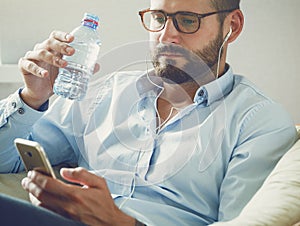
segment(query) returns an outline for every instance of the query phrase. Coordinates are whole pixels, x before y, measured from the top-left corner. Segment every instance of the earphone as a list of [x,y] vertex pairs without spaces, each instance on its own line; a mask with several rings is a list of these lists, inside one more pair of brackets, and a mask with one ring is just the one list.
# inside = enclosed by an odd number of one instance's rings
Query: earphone
[[230,37],[232,33],[232,27],[230,27],[230,29],[224,40],[224,43],[227,42]]
[[216,80],[219,76],[219,71],[220,63],[221,53],[224,45],[228,40],[230,37],[232,33],[232,28],[231,26],[229,31],[225,37],[223,42],[219,50],[218,60],[217,69],[216,76]]

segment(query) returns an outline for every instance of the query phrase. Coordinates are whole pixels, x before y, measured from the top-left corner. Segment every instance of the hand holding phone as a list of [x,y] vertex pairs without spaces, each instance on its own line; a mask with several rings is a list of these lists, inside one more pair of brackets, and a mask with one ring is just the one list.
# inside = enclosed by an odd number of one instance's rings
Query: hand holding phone
[[19,153],[23,163],[27,172],[31,170],[35,170],[46,175],[56,178],[52,167],[50,163],[42,146],[37,142],[24,139],[20,138],[16,138],[14,141],[16,147]]

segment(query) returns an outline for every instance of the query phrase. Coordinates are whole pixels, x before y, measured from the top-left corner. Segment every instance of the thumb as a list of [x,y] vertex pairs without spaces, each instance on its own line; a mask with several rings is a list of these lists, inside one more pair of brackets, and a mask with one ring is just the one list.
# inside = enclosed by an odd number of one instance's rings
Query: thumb
[[96,175],[91,173],[85,169],[81,167],[76,167],[78,168],[62,168],[60,171],[61,176],[66,180],[71,182],[80,184],[88,187],[95,188],[107,188],[106,184],[105,179],[102,178]]

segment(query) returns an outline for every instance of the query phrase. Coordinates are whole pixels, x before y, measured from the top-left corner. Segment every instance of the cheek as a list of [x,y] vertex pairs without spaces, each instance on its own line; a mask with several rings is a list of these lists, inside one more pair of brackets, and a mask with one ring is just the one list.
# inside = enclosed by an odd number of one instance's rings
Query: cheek
[[159,38],[160,36],[156,33],[152,32],[151,34],[150,32],[149,39],[149,43],[150,51],[153,53],[155,50],[158,44],[160,43]]
[[198,50],[202,50],[205,46],[207,44],[205,39],[202,37],[195,36],[195,37],[190,36],[190,37],[183,39],[182,42],[183,47],[184,47],[189,50],[194,51]]
[[160,32],[150,32],[149,37],[150,42],[159,42]]

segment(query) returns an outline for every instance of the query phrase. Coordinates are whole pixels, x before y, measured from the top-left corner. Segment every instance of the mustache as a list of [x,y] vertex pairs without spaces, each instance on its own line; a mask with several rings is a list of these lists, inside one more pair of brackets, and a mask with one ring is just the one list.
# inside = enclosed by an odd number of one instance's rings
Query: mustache
[[167,54],[171,54],[180,55],[186,59],[187,60],[196,63],[203,63],[203,59],[196,53],[179,45],[170,43],[169,44],[159,43],[155,48],[153,54],[154,59],[157,59],[160,55]]
[[190,53],[190,51],[178,45],[174,44],[166,44],[160,43],[156,46],[155,50],[155,54],[157,55],[167,53],[171,53],[185,55],[188,53]]

